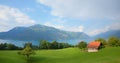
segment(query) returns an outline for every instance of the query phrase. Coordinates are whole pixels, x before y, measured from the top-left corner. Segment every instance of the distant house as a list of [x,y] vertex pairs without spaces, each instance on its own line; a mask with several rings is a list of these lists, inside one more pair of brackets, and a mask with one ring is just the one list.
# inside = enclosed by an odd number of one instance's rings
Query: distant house
[[101,42],[97,41],[92,41],[94,42],[90,42],[87,46],[88,50],[88,52],[98,52],[99,49],[101,45]]

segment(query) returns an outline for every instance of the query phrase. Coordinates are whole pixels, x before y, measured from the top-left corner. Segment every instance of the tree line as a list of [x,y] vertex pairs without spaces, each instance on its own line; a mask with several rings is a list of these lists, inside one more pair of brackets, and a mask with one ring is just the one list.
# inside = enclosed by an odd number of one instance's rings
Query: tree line
[[[30,47],[35,50],[38,49],[36,50],[41,49],[59,49],[71,47],[73,47],[75,46],[64,42],[59,42],[55,41],[49,42],[46,40],[42,40],[40,41],[38,46],[34,45],[33,46],[31,42],[30,45]],[[99,38],[94,40],[96,41],[100,41],[102,45],[101,44],[101,48],[108,47],[120,47],[120,39],[116,37],[109,37],[107,40],[103,38]],[[0,43],[0,50],[20,50],[25,48],[27,44],[26,42],[24,45],[24,47],[20,47],[10,43]],[[87,46],[87,42],[83,41],[79,42],[76,46],[77,47],[81,48],[80,49],[88,47]]]
[[13,44],[9,43],[0,43],[0,50],[21,50],[22,48],[23,47],[19,47]]
[[[101,43],[101,48],[110,47],[120,47],[120,38],[112,36],[113,37],[109,37],[107,40],[103,38],[98,38],[93,41],[100,41]],[[76,46],[80,48],[81,49],[83,49],[87,47],[87,42],[83,41],[82,41],[80,42],[76,45]]]
[[60,49],[65,48],[72,47],[74,46],[67,43],[54,41],[53,42],[49,42],[45,40],[41,40],[39,46],[40,49]]
[[42,40],[40,41],[38,46],[36,45],[31,45],[33,44],[29,42],[24,44],[24,46],[22,47],[20,47],[10,43],[0,43],[0,50],[19,50],[24,49],[27,45],[29,43],[29,45],[32,49],[36,50],[41,49],[60,49],[65,48],[72,47],[74,46],[67,43],[54,41],[50,42],[49,42],[46,40]]

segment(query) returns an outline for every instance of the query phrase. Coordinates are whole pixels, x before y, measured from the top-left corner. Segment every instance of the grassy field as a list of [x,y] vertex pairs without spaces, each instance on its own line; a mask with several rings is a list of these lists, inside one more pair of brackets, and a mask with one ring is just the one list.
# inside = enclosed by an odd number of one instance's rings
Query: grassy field
[[83,51],[77,48],[69,48],[57,50],[40,50],[36,51],[36,55],[31,56],[31,60],[28,62],[27,62],[25,57],[21,55],[18,55],[17,52],[19,51],[0,51],[0,63],[120,63],[120,47],[114,47],[110,48],[106,48],[102,49],[98,52],[94,53],[83,52]]

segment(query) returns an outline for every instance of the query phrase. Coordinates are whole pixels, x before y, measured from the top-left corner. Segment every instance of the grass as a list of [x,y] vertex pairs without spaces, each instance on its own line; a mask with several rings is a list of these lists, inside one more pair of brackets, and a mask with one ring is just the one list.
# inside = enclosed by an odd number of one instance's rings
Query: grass
[[36,51],[36,55],[31,56],[31,60],[28,62],[27,62],[25,57],[21,55],[19,55],[18,56],[17,51],[0,51],[0,63],[120,63],[120,47],[110,47],[112,48],[108,47],[110,48],[105,48],[100,50],[99,52],[91,53],[85,52],[77,48],[70,48],[55,50],[38,50]]

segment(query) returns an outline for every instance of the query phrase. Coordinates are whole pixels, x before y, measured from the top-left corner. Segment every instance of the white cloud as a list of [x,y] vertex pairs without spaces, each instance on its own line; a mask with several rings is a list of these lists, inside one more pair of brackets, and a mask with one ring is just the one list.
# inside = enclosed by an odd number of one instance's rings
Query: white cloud
[[120,21],[119,23],[115,23],[112,25],[110,27],[111,30],[116,30],[120,29]]
[[46,22],[44,25],[57,28],[59,29],[63,29],[65,27],[63,25],[59,25],[51,24],[50,22]]
[[84,27],[83,26],[79,26],[78,28],[80,32],[83,32]]
[[78,26],[65,27],[65,26],[61,24],[62,25],[51,24],[53,23],[48,22],[47,21],[44,25],[57,28],[58,29],[65,30],[66,31],[79,32],[83,32],[84,28],[82,25]]
[[51,14],[55,16],[64,17],[80,18],[97,18],[95,17],[100,18],[104,18],[115,19],[119,19],[120,21],[119,17],[120,19],[120,0],[38,0],[39,3],[49,6],[52,10],[51,9]]
[[36,11],[32,8],[28,8],[30,7],[26,8],[23,8],[22,11],[27,12],[32,12]]
[[[93,29],[90,31],[89,32],[87,31],[88,34],[92,36],[94,35],[98,35],[97,34],[105,32],[109,30],[115,30],[120,29],[120,23],[119,25],[120,21],[120,0],[37,0],[38,2],[51,8],[51,14],[55,16],[62,17],[60,18],[64,17],[71,18],[86,19],[90,18],[95,19],[93,18],[98,19],[107,19],[114,22],[112,23],[114,24],[110,25],[108,24],[106,27],[98,29]],[[66,28],[67,30],[72,31],[83,31],[84,27],[82,26],[79,27],[75,26],[74,27],[68,28]],[[97,28],[96,26],[95,28]]]
[[83,32],[84,30],[84,26],[80,25],[81,26],[72,26],[68,28],[66,28],[67,31],[78,32]]
[[57,18],[50,20],[61,24],[62,24],[66,22],[66,20],[61,18]]
[[94,36],[98,34],[103,33],[109,30],[111,28],[108,26],[106,27],[103,29],[104,28],[100,29],[97,29],[89,31],[87,34],[91,36]]
[[106,32],[110,30],[119,30],[120,28],[120,23],[115,23],[115,24],[107,26],[101,29],[95,29],[88,32],[87,34],[91,36],[94,36],[98,34]]
[[31,25],[37,23],[35,21],[29,18],[29,16],[28,16],[20,11],[20,10],[16,8],[12,8],[8,6],[2,5],[0,5],[0,31],[6,31],[16,26],[26,26]]

